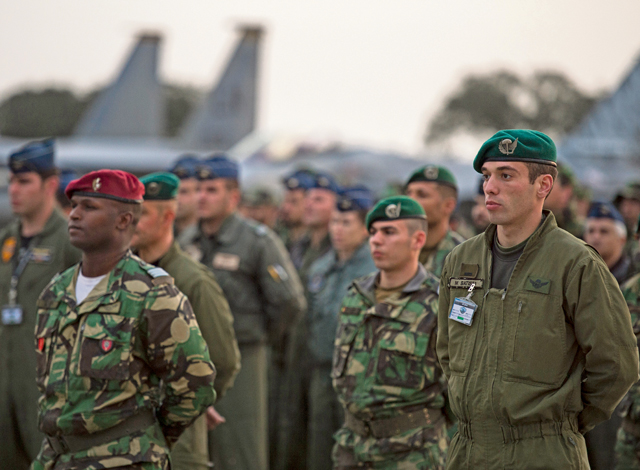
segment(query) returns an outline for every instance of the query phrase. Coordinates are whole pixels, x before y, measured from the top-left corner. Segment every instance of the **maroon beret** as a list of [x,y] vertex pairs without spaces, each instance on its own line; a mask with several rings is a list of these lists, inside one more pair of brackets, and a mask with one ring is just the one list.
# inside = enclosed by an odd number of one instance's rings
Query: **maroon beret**
[[99,197],[105,198],[127,203],[142,203],[145,190],[144,185],[132,174],[119,170],[108,170],[104,169],[88,173],[80,178],[70,182],[65,190],[65,194],[69,199],[75,194],[80,196]]

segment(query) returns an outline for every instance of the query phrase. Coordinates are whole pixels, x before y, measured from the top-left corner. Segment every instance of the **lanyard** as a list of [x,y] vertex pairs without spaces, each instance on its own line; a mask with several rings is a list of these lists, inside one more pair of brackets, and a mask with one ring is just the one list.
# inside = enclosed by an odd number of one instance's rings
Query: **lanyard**
[[33,249],[32,249],[35,244],[36,238],[35,236],[34,239],[30,242],[29,246],[26,250],[22,248],[20,250],[19,260],[17,265],[13,271],[10,283],[9,298],[9,305],[16,305],[17,297],[17,288],[19,279],[30,259]]

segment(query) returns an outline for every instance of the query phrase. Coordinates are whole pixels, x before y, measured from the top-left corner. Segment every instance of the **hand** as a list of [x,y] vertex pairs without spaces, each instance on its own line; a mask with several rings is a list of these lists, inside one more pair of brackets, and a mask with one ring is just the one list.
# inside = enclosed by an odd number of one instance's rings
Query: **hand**
[[226,419],[215,410],[213,406],[210,406],[206,412],[206,416],[207,426],[208,430],[212,430],[221,424],[226,422]]

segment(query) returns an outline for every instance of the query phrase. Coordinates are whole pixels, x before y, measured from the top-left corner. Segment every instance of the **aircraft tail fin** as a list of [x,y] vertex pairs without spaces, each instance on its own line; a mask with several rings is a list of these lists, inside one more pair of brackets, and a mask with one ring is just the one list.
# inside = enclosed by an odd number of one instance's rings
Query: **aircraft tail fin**
[[157,73],[159,47],[161,43],[161,36],[157,34],[142,34],[117,79],[102,91],[83,116],[75,131],[75,136],[108,137],[157,137],[162,134],[164,125],[164,114],[161,85]]
[[257,84],[259,47],[263,33],[262,28],[254,26],[240,27],[242,36],[224,71],[216,85],[206,97],[202,104],[188,119],[181,132],[181,137],[187,147],[210,150],[227,150],[254,130],[256,118]]

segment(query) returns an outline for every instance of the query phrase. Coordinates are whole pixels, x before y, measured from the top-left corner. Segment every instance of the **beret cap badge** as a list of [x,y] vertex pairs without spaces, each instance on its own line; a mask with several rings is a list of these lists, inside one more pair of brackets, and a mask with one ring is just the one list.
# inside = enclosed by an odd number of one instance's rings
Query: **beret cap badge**
[[149,195],[152,196],[158,195],[160,191],[160,185],[156,182],[150,182],[146,188]]
[[394,219],[399,217],[401,213],[401,205],[400,203],[398,204],[392,204],[388,205],[385,209],[385,215],[391,219]]
[[101,180],[100,178],[95,178],[92,183],[92,189],[96,192],[100,189],[102,185]]
[[437,167],[433,166],[429,166],[424,169],[424,175],[427,179],[432,180],[434,180],[438,178],[439,170]]
[[510,155],[513,154],[518,144],[518,139],[517,137],[515,141],[510,140],[512,139],[505,138],[499,142],[498,148],[501,153],[506,155]]

